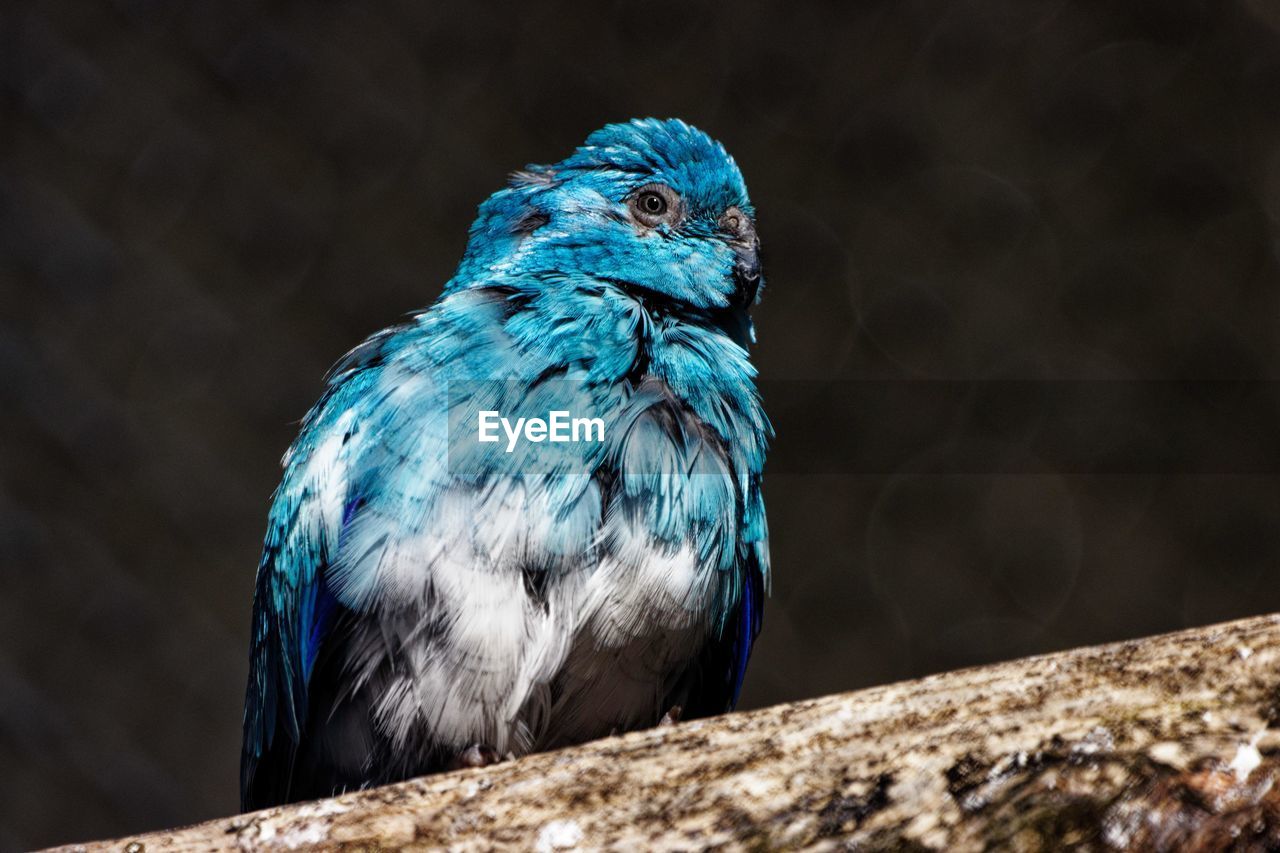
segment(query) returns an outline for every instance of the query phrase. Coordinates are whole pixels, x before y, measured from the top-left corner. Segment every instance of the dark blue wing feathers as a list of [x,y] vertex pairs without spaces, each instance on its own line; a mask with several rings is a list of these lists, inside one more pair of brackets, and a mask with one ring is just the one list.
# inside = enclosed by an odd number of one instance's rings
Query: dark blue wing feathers
[[752,550],[740,565],[742,588],[741,594],[720,635],[711,639],[669,693],[664,704],[668,707],[681,706],[683,719],[693,719],[722,714],[734,709],[738,701],[751,651],[761,628],[765,578]]
[[763,587],[763,577],[756,567],[750,567],[743,588],[739,609],[737,629],[733,649],[733,666],[730,677],[732,685],[731,699],[729,709],[736,707],[744,680],[748,662],[755,640],[759,633],[761,626]]

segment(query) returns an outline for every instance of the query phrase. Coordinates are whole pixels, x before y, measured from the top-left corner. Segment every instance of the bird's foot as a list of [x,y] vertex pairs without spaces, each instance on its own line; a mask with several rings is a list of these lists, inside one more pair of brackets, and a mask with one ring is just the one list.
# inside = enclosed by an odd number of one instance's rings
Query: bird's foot
[[673,705],[664,715],[657,724],[659,727],[672,726],[680,721],[682,713],[682,706],[678,705]]
[[476,768],[485,767],[502,761],[503,757],[491,746],[480,744],[472,744],[458,753],[451,763],[450,768],[452,770],[467,768]]

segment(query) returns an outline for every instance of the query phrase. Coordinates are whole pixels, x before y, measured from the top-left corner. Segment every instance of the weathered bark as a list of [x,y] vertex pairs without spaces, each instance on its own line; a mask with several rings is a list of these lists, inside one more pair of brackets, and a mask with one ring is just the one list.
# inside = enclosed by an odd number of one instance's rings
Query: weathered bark
[[698,849],[720,845],[738,849],[1058,849],[1071,844],[1088,849],[1276,849],[1280,838],[1280,708],[1280,616],[1268,616],[1143,640],[1055,654],[629,735],[493,766],[88,847],[92,849],[199,850],[300,847],[511,849]]

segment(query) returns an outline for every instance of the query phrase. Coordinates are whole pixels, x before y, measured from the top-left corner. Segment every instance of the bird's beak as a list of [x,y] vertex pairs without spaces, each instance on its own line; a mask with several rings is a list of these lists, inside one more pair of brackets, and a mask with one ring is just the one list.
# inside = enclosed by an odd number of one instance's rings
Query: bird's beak
[[734,273],[738,303],[745,308],[749,308],[755,301],[762,283],[762,276],[760,256],[760,242],[753,221],[737,207],[729,207],[721,219],[721,225],[727,236],[736,257]]
[[756,238],[750,245],[733,247],[736,255],[735,274],[736,290],[743,306],[749,308],[756,300],[762,280],[759,246],[759,242]]

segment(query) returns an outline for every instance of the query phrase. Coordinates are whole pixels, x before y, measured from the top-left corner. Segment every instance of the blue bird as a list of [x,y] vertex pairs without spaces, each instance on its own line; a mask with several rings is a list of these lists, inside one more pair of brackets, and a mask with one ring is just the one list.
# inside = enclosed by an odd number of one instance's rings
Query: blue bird
[[[274,496],[256,584],[242,754],[241,795],[245,810],[329,795],[655,725],[733,710],[759,624],[770,571],[761,478],[770,431],[747,352],[755,336],[749,313],[763,285],[754,215],[739,168],[720,144],[682,121],[646,119],[605,126],[559,164],[526,167],[481,205],[457,271],[433,306],[367,339],[338,363],[283,461],[284,477]],[[527,425],[518,442],[482,440],[478,422],[485,411],[511,417],[559,412],[600,422],[574,441],[554,441]]]

